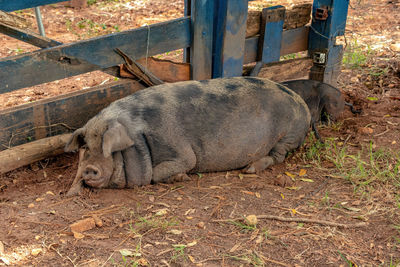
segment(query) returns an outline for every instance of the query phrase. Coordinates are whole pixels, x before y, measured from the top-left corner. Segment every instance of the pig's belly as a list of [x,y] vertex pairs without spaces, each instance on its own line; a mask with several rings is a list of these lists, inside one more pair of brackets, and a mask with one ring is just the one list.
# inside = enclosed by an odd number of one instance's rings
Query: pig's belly
[[203,142],[201,150],[195,152],[197,160],[196,167],[191,171],[196,172],[200,172],[223,171],[241,168],[267,155],[270,151],[280,139],[278,135],[272,135],[265,132],[263,136],[258,132],[252,131],[245,134],[234,134],[228,137],[222,138],[216,138],[209,142]]

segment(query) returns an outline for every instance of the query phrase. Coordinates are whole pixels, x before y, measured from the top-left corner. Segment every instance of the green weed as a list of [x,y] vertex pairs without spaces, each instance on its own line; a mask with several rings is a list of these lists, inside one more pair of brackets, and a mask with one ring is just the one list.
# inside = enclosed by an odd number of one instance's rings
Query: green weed
[[240,222],[231,220],[228,222],[236,226],[241,229],[241,231],[247,232],[248,231],[253,231],[257,228],[256,227],[255,225],[250,225]]
[[373,53],[373,52],[369,45],[363,48],[360,44],[359,46],[357,39],[354,39],[353,42],[348,45],[344,53],[342,62],[346,67],[355,69],[363,67]]

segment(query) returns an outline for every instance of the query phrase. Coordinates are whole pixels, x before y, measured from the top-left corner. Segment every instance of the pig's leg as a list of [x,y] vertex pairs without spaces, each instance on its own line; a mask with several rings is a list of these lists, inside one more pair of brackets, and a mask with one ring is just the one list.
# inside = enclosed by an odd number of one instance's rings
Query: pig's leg
[[279,141],[271,150],[267,156],[260,159],[248,165],[248,167],[243,171],[246,173],[257,173],[269,167],[269,166],[283,162],[288,152],[298,147],[302,143],[298,141],[298,138],[293,138],[286,136]]
[[126,185],[126,180],[124,166],[123,157],[121,151],[120,151],[113,153],[113,161],[114,167],[112,177],[111,177],[109,185],[106,187],[111,188],[124,188]]
[[190,146],[186,146],[181,148],[178,152],[177,158],[164,161],[154,167],[153,172],[153,182],[157,183],[160,182],[165,182],[169,183],[177,180],[181,180],[185,178],[185,174],[194,168],[196,164],[196,157],[194,152]]
[[82,176],[83,169],[82,162],[85,151],[84,149],[80,149],[79,152],[79,160],[77,173],[71,187],[67,193],[66,196],[71,196],[78,195],[81,191],[83,187],[83,183]]

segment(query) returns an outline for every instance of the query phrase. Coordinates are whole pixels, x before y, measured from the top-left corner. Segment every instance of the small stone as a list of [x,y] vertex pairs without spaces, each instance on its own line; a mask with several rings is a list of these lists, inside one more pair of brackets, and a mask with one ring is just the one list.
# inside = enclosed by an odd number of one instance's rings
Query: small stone
[[372,129],[368,127],[360,127],[358,130],[359,133],[367,135],[367,134],[371,134],[373,133],[373,129]]
[[197,225],[198,228],[204,229],[205,225],[205,223],[203,222],[199,222]]
[[37,249],[32,249],[31,251],[31,255],[34,256],[35,256],[39,255],[42,251],[42,249],[40,248],[35,248]]
[[80,220],[70,225],[71,230],[72,232],[76,232],[80,233],[94,228],[96,226],[95,222],[93,218],[85,218],[87,219]]
[[74,238],[79,239],[83,239],[84,237],[85,236],[81,233],[77,232],[73,232]]
[[248,224],[253,226],[257,224],[258,220],[257,221],[257,216],[255,215],[249,215],[246,217],[246,221]]
[[103,222],[102,221],[97,215],[92,215],[93,221],[94,219],[95,224],[97,227],[101,227],[103,226]]
[[28,208],[32,208],[36,206],[35,205],[34,203],[30,203],[28,206]]
[[392,144],[393,145],[397,143],[396,141],[392,141],[391,145]]

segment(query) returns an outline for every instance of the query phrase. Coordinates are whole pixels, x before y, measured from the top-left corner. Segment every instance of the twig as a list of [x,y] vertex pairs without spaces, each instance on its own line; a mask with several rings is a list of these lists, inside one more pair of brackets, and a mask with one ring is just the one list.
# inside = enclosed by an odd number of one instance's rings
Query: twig
[[71,197],[69,198],[67,198],[60,201],[56,203],[49,205],[48,208],[50,208],[64,203],[73,199],[75,198]]
[[104,267],[106,264],[111,258],[114,254],[116,252],[113,252],[101,266],[102,267]]
[[[287,222],[297,222],[310,223],[314,223],[324,225],[334,226],[338,227],[347,228],[362,227],[367,225],[368,224],[364,222],[353,224],[344,224],[328,221],[315,219],[303,218],[290,218],[272,215],[259,215],[258,214],[257,219],[266,219],[282,221]],[[225,222],[241,220],[244,218],[236,218],[234,219],[214,220],[211,221],[213,222]]]
[[373,136],[376,137],[386,134],[388,131],[389,133],[389,129],[390,130],[388,126],[386,124],[386,130],[385,131],[375,135]]
[[263,255],[260,253],[256,251],[253,252],[264,261],[270,262],[278,265],[284,266],[288,266],[289,265],[278,261],[267,258]]
[[162,251],[156,255],[158,257],[166,253],[170,252],[174,250],[175,249],[172,248]]

